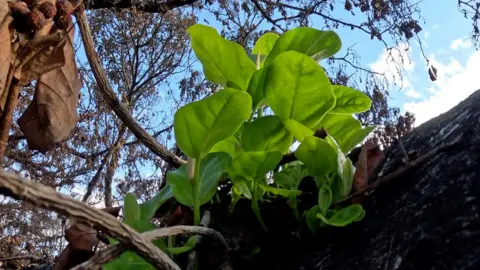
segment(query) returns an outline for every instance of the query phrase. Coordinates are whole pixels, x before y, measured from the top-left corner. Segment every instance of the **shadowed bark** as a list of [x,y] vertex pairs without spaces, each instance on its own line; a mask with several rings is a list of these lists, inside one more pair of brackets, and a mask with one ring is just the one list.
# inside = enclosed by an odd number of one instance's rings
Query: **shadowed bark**
[[[239,202],[230,217],[226,214],[226,210],[219,207],[212,214],[212,228],[223,234],[234,251],[234,269],[460,269],[480,269],[480,263],[480,134],[480,90],[449,111],[421,125],[402,140],[411,161],[440,145],[456,142],[453,146],[439,153],[395,179],[380,185],[371,191],[362,203],[366,211],[366,216],[362,221],[343,228],[326,227],[316,236],[312,237],[306,229],[299,230],[285,201],[277,201],[263,205],[262,215],[269,229],[267,233],[261,231],[247,201]],[[385,152],[386,157],[377,170],[380,176],[399,170],[404,166],[402,153],[398,146],[394,145]],[[208,242],[202,244],[201,269],[222,269],[222,250]],[[316,201],[309,201],[305,191],[299,202],[306,209]],[[255,247],[260,252],[255,255],[250,253]]]

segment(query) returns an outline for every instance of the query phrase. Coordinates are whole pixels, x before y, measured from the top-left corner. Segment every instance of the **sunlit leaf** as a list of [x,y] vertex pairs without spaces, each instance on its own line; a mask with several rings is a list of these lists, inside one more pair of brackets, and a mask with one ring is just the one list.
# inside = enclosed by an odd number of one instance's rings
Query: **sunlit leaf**
[[252,54],[268,55],[273,48],[276,42],[279,37],[280,36],[274,33],[267,33],[263,35],[256,41],[254,48],[252,50]]
[[361,219],[365,214],[363,209],[361,205],[359,204],[353,204],[341,209],[341,210],[336,211],[329,219],[325,219],[324,215],[318,214],[317,213],[317,218],[321,219],[322,220],[329,225],[339,227],[343,227],[348,225],[356,221],[360,218]]
[[230,176],[234,178],[237,176],[241,176],[249,180],[258,180],[265,176],[268,172],[275,168],[281,159],[283,155],[278,151],[258,151],[254,152],[243,152],[237,155],[226,168]]
[[306,55],[292,51],[279,54],[268,68],[266,75],[264,86],[264,94],[266,102],[271,108],[276,115],[283,119],[292,119],[297,121],[309,128],[315,127],[321,120],[325,114],[335,106],[335,99],[330,82],[324,71],[316,62]]
[[313,130],[308,128],[304,125],[295,120],[291,119],[285,119],[287,120],[283,120],[283,124],[298,141],[302,142],[305,138],[306,137],[315,135]]
[[335,149],[328,143],[324,140],[316,137],[311,136],[305,138],[296,151],[295,156],[300,160],[307,166],[309,173],[317,177],[323,177],[335,171],[337,162],[337,155]]
[[286,51],[295,51],[310,56],[316,61],[332,56],[340,50],[342,45],[340,38],[334,31],[323,31],[306,27],[299,27],[288,31],[281,35],[276,42],[273,48],[265,61],[265,66],[271,64],[277,56]]
[[272,115],[258,118],[251,122],[245,124],[244,133],[241,139],[241,143],[243,151],[262,151],[277,150],[283,153],[286,153],[291,145],[293,138],[289,131],[284,127],[280,118]]
[[279,172],[276,172],[273,177],[274,178],[274,182],[282,187],[283,187],[290,190],[298,189],[300,183],[304,176],[304,174],[302,170],[301,165],[298,164],[293,166],[287,167],[283,169]]
[[[200,177],[198,185],[198,199],[200,205],[207,203],[214,195],[216,191],[219,176],[224,171],[226,166],[230,161],[229,155],[225,153],[210,153],[202,159],[200,167]],[[167,173],[167,182],[171,187],[176,200],[187,206],[194,206],[192,181],[188,179],[187,166],[183,165],[175,171],[171,171]]]
[[215,29],[211,27],[199,24],[195,24],[187,29],[192,41],[192,47],[197,57],[202,64],[205,77],[210,81],[226,87],[230,87],[241,90],[246,90],[250,79],[256,69],[255,64],[251,61],[241,45],[225,39],[219,35]]
[[211,150],[212,147],[219,142],[233,135],[243,123],[249,118],[251,109],[251,98],[247,93],[228,88],[220,91],[202,100],[191,103],[181,108],[175,113],[174,120],[174,131],[177,144],[182,151],[190,157],[197,159],[202,157]]
[[371,100],[367,95],[360,91],[346,86],[338,85],[333,85],[333,92],[336,98],[336,102],[335,107],[328,113],[339,114],[355,114],[359,113],[364,112],[370,109],[371,104]]

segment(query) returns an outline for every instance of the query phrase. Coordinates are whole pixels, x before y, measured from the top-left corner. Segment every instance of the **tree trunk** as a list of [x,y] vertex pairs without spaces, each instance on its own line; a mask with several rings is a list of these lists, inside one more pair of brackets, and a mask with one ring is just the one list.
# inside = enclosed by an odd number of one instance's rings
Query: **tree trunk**
[[[229,255],[230,264],[236,269],[419,269],[480,269],[480,90],[454,108],[422,125],[402,139],[407,153],[419,156],[440,145],[458,141],[458,143],[398,177],[375,188],[362,203],[366,211],[366,216],[362,221],[342,228],[325,227],[314,237],[305,228],[299,229],[285,201],[276,201],[262,204],[262,216],[269,230],[263,233],[253,214],[248,202],[239,202],[230,216],[227,212],[227,208],[219,206],[213,210],[211,227],[221,232],[227,239],[233,250]],[[200,248],[200,269],[220,269],[227,257],[224,250],[211,241],[204,241]],[[395,145],[385,151],[386,157],[379,168],[380,174],[386,175],[404,166],[400,149]],[[299,202],[305,204],[309,195],[305,191]]]

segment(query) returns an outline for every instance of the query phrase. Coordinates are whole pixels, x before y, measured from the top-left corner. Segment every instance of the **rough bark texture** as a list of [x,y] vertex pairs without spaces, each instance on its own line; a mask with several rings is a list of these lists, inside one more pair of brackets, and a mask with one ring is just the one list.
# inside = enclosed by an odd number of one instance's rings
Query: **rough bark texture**
[[[362,203],[367,213],[363,221],[343,228],[325,228],[316,236],[310,236],[306,229],[299,230],[285,202],[279,201],[263,205],[262,215],[270,231],[262,232],[247,202],[239,202],[231,216],[226,215],[227,209],[218,208],[212,214],[212,227],[224,235],[234,251],[231,257],[234,269],[434,269],[480,269],[480,124],[480,90],[449,111],[435,118],[417,128],[402,141],[413,159],[439,145],[459,140],[455,145],[398,178],[377,187]],[[222,249],[207,240],[200,249],[201,269],[219,269],[226,257]],[[403,167],[401,150],[394,146],[386,151],[386,158],[379,167],[380,175],[384,175]],[[306,193],[300,202],[305,209],[312,200]],[[250,253],[255,247],[260,248],[255,256]]]

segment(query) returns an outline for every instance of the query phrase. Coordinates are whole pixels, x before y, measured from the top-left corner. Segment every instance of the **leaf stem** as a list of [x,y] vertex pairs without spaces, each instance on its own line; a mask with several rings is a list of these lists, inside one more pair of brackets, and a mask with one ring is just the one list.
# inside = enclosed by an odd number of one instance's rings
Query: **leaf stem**
[[258,202],[258,181],[259,180],[255,181],[253,186],[252,203],[252,209],[254,212],[262,227],[266,232],[267,230],[267,228],[263,221],[263,220],[260,213]]
[[191,179],[193,188],[193,192],[194,210],[194,224],[199,226],[201,218],[200,213],[200,206],[198,190],[200,179],[200,165],[201,159],[195,159],[194,173],[194,177]]

